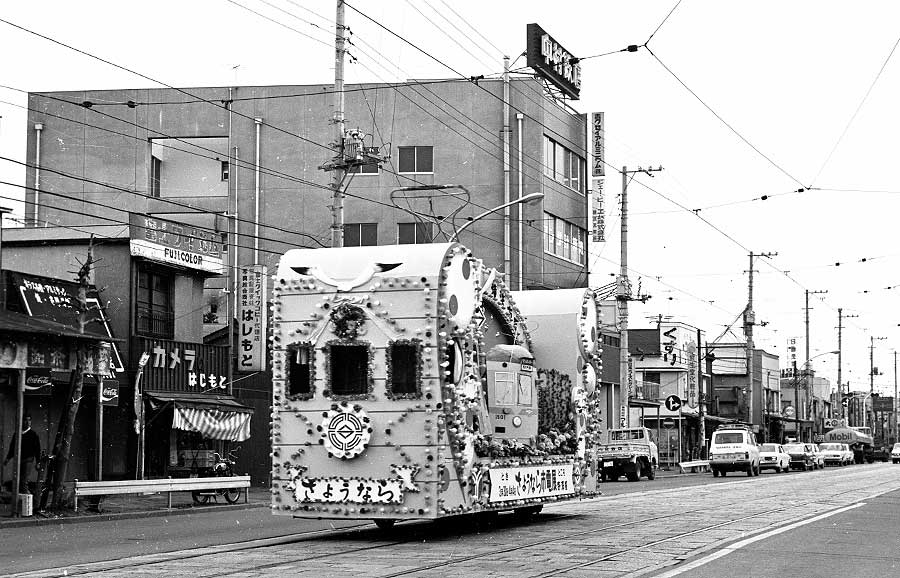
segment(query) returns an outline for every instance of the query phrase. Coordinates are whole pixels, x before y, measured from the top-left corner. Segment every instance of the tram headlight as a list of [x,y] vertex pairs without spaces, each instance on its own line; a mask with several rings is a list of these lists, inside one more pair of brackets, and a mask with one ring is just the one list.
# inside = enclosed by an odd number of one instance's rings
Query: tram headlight
[[521,427],[521,426],[523,422],[522,418],[519,416],[514,416],[511,421],[514,427]]

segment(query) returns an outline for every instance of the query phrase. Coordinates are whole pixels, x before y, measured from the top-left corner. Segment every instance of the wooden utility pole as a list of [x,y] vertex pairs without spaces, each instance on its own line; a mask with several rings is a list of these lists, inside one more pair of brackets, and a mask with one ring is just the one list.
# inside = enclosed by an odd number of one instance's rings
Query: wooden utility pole
[[[88,365],[89,350],[83,340],[79,340],[76,347],[76,367],[70,382],[70,388],[65,410],[61,414],[53,455],[53,510],[62,510],[66,504],[66,496],[62,487],[66,476],[76,418],[82,396],[85,369]],[[94,259],[93,254],[93,236],[90,237],[87,257],[77,273],[76,319],[79,334],[84,334],[88,319],[88,310],[87,296]]]
[[[805,404],[807,410],[805,413],[808,419],[811,417],[812,396],[810,390],[810,377],[811,365],[810,346],[809,297],[810,294],[827,294],[828,290],[805,290],[805,360],[803,370],[803,384],[806,397]],[[815,428],[815,420],[813,420],[813,428]]]

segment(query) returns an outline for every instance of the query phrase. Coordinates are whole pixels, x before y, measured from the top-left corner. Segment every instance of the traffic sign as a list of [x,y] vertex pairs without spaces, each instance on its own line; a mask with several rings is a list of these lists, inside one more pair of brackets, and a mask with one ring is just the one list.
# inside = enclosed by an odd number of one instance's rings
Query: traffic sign
[[670,429],[675,427],[676,423],[672,418],[667,418],[662,421],[662,425],[666,428]]
[[665,404],[666,408],[670,411],[675,411],[679,410],[682,406],[682,401],[679,396],[675,395],[669,395],[665,400]]

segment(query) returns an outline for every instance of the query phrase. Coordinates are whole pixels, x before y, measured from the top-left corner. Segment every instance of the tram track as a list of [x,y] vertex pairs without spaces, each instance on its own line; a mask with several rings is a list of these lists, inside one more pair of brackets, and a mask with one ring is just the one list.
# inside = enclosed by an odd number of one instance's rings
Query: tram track
[[[142,559],[124,559],[73,566],[64,571],[69,576],[119,571],[220,555],[224,552],[255,550],[305,542],[326,544],[343,540],[369,539],[369,535],[380,531],[367,524],[338,530],[326,530],[230,544],[196,550],[186,550],[148,556]],[[338,559],[422,541],[424,532],[427,538],[447,538],[449,525],[459,520],[450,519],[443,523],[426,522],[400,525],[395,531],[402,529],[407,535],[400,539],[381,541],[360,546],[299,556],[246,567],[228,569],[211,564],[216,576],[227,576],[298,565],[326,558]],[[600,533],[618,530],[709,511],[707,506],[663,514],[658,513],[636,519],[599,526],[591,529],[499,548],[486,552],[471,554],[382,575],[381,578],[395,578],[428,572],[475,560],[486,560],[499,555],[536,548]],[[532,575],[537,578],[563,574],[656,546],[763,516],[799,508],[812,504],[818,504],[830,509],[847,504],[839,498],[861,490],[853,488],[833,494],[792,503],[776,508],[768,508],[745,516],[721,521],[655,540],[610,552],[596,558],[566,567]],[[771,500],[771,495],[758,498],[733,500],[715,505],[718,510],[747,509],[748,505]],[[535,524],[554,524],[570,519],[577,519],[584,514],[560,512],[542,516]],[[878,495],[880,488],[897,484],[891,480],[868,486],[866,495]],[[500,530],[520,526],[505,515],[502,520],[490,528]],[[50,570],[16,574],[22,577],[59,575]],[[694,489],[702,488],[704,492],[715,492],[723,483],[690,487]],[[644,491],[602,498],[598,501],[609,501],[645,493]],[[683,492],[686,488],[653,490],[654,495]],[[476,533],[468,526],[465,531],[454,535],[470,535]],[[734,484],[748,483],[742,480]]]

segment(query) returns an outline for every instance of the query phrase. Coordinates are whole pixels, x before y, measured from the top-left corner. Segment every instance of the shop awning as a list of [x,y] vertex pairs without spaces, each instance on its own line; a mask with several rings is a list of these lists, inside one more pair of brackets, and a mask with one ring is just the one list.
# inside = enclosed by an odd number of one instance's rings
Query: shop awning
[[240,403],[234,396],[171,392],[145,392],[153,408],[159,409],[166,405],[173,406],[173,429],[198,432],[205,438],[242,442],[250,437],[250,420],[254,409]]

